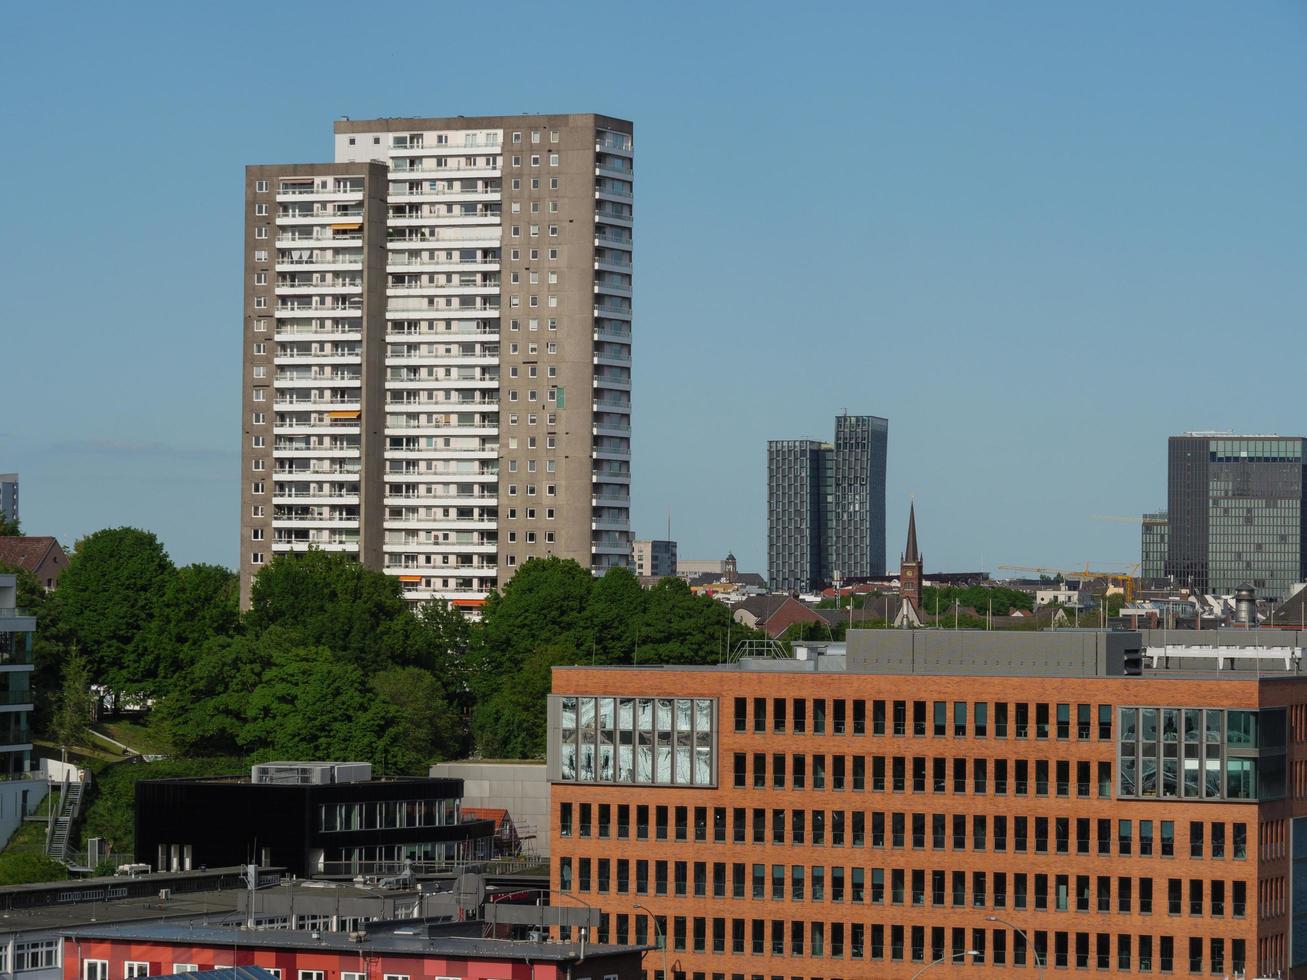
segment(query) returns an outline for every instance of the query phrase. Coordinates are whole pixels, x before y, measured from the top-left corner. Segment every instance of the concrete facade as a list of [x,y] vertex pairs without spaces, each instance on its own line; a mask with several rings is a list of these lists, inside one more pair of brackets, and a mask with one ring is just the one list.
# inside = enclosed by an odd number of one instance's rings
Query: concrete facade
[[[563,115],[341,120],[335,124],[336,162],[303,173],[364,174],[369,204],[356,216],[357,199],[320,202],[346,205],[352,221],[363,218],[366,254],[378,249],[379,266],[363,272],[362,316],[372,329],[349,336],[377,377],[364,377],[363,395],[375,395],[376,410],[363,405],[359,493],[332,497],[329,525],[315,522],[323,511],[295,512],[299,525],[260,528],[289,549],[325,541],[398,578],[413,601],[439,597],[473,608],[532,556],[569,557],[598,573],[629,563],[633,149],[631,122],[592,114]],[[303,206],[277,195],[276,222],[302,221]],[[242,528],[242,575],[246,584],[254,567],[248,525]],[[247,264],[247,308],[257,301],[251,283],[263,270]],[[248,240],[271,217],[250,212]],[[271,168],[249,178],[276,181],[288,168]],[[286,249],[278,248],[278,277],[282,274]],[[258,355],[246,348],[246,374]],[[261,204],[247,191],[247,209]]]
[[463,783],[462,806],[477,808],[502,808],[509,811],[524,850],[545,856],[549,854],[551,834],[548,779],[544,762],[503,762],[455,761],[434,764],[428,773],[433,777],[461,779]]

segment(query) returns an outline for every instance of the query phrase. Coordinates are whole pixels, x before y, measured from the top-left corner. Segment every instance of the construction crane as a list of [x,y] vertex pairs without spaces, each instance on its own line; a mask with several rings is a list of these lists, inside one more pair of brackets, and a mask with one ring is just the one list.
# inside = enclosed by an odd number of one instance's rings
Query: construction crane
[[1128,571],[1113,571],[1091,570],[1086,562],[1084,569],[1071,569],[1000,564],[998,569],[1031,573],[1060,575],[1064,578],[1089,579],[1103,579],[1115,584],[1119,584],[1123,591],[1127,605],[1134,602],[1137,574],[1140,568],[1139,562],[1130,565]]
[[1141,524],[1145,526],[1159,526],[1166,525],[1169,521],[1164,517],[1156,517],[1151,515],[1131,516],[1090,514],[1089,519],[1122,523]]

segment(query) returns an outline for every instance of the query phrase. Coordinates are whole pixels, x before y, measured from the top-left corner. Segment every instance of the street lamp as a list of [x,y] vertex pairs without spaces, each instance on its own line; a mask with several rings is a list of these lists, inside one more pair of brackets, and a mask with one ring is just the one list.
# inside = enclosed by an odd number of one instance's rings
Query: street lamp
[[1031,949],[1033,954],[1038,972],[1038,976],[1042,979],[1045,964],[1039,953],[1038,947],[1031,943],[1027,934],[1013,923],[996,915],[985,915],[985,921],[1001,923],[1007,926],[1023,938]]
[[646,912],[650,917],[654,926],[655,934],[662,949],[663,968],[663,976],[664,980],[672,980],[668,969],[667,950],[665,935],[662,931],[657,917],[652,911],[642,904],[637,903],[632,906],[633,910],[641,910]]
[[979,952],[975,950],[967,950],[962,952],[944,956],[931,962],[915,973],[910,980],[914,980],[933,967],[942,963],[957,960],[969,956],[980,956]]

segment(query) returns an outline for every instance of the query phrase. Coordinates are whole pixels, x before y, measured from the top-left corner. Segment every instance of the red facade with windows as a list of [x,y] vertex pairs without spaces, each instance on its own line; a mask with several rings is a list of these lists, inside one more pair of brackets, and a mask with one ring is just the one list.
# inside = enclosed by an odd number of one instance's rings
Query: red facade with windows
[[[191,966],[200,971],[236,966],[256,966],[273,972],[284,980],[313,980],[435,980],[442,977],[463,980],[605,980],[638,980],[641,955],[636,952],[588,957],[580,962],[569,961],[532,960],[517,950],[531,951],[529,944],[504,944],[515,952],[502,958],[484,958],[402,954],[371,949],[365,943],[349,953],[339,949],[253,948],[241,945],[242,934],[233,930],[234,944],[186,945],[166,942],[67,936],[63,959],[65,980],[125,980],[129,964],[149,964],[143,976],[160,976],[189,971]],[[86,966],[91,962],[107,964],[105,969]]]

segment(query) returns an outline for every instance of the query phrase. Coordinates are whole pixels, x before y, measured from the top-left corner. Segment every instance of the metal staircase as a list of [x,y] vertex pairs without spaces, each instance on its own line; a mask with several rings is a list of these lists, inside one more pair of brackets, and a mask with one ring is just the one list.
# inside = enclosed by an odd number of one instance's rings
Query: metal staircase
[[51,808],[53,819],[47,831],[46,853],[50,857],[61,862],[67,863],[71,851],[69,838],[75,822],[80,813],[83,787],[82,782],[73,782],[66,775],[61,788],[60,800],[57,813]]

